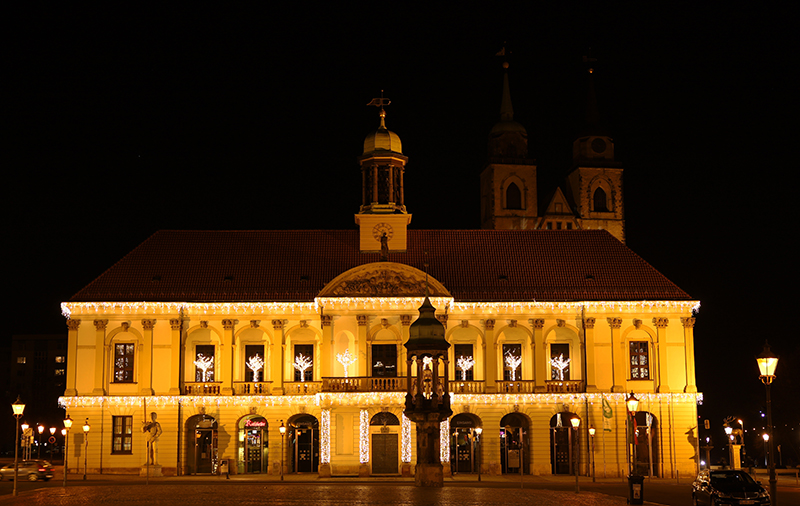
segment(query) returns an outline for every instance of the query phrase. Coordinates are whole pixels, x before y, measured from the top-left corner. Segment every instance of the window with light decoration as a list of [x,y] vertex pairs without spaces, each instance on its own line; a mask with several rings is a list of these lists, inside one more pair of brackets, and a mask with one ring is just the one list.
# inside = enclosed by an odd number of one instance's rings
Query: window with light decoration
[[516,381],[522,379],[521,361],[522,353],[522,344],[503,344],[503,365],[504,363],[503,376],[505,381]]
[[630,341],[630,379],[635,380],[649,380],[649,356],[648,343],[645,341]]
[[114,382],[119,383],[130,383],[134,381],[134,364],[135,344],[131,343],[116,343],[114,346]]
[[133,416],[112,416],[112,454],[132,454],[132,430]]
[[294,381],[298,382],[313,381],[314,344],[298,344],[294,346],[294,357],[293,361],[294,375]]
[[394,344],[375,344],[371,346],[372,356],[372,377],[397,377],[397,346]]
[[550,345],[550,358],[551,380],[567,381],[570,380],[570,345],[567,343],[554,343]]
[[264,377],[265,363],[265,354],[263,345],[245,345],[245,381],[252,382],[265,381]]
[[195,345],[195,359],[194,364],[196,368],[195,371],[195,382],[213,382],[215,375],[215,345]]
[[468,381],[474,381],[474,369],[473,344],[455,344],[454,349],[454,357],[456,368],[455,380]]

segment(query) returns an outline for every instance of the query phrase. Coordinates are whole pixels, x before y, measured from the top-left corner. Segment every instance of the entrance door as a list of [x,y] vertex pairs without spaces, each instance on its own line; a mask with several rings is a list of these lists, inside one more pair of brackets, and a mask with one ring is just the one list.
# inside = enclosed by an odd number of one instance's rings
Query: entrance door
[[295,428],[295,465],[294,472],[300,473],[307,472],[316,472],[316,463],[314,457],[314,430],[310,428]]
[[570,467],[570,436],[569,429],[565,427],[551,429],[551,456],[552,468],[551,472],[554,474],[571,474]]
[[461,473],[470,473],[475,472],[474,460],[475,447],[474,449],[473,429],[468,429],[460,428],[456,429],[455,444],[456,472]]
[[195,464],[196,473],[201,474],[210,474],[215,472],[217,458],[216,457],[216,430],[208,428],[198,428],[195,432],[195,438],[196,442],[195,449],[195,455],[196,459]]
[[398,473],[398,435],[390,433],[388,434],[380,434],[376,433],[372,435],[372,474],[394,474]]
[[530,473],[529,469],[528,454],[530,445],[528,439],[528,420],[522,415],[518,413],[511,413],[504,416],[501,420],[501,458],[502,472],[511,474]]

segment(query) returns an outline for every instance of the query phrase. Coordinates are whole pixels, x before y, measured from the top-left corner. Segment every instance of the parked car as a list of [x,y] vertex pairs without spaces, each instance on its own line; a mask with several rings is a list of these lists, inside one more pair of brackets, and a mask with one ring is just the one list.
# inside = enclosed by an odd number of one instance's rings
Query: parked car
[[[48,461],[42,460],[29,460],[20,462],[18,472],[19,479],[26,479],[30,481],[36,481],[40,479],[47,481],[53,477],[53,467]],[[13,480],[15,472],[14,467],[14,462],[0,468],[0,480],[5,479]]]
[[767,506],[771,504],[769,493],[760,483],[755,481],[748,473],[740,470],[702,470],[693,483],[692,497],[694,506],[706,505],[711,506],[733,505],[731,506],[746,505]]

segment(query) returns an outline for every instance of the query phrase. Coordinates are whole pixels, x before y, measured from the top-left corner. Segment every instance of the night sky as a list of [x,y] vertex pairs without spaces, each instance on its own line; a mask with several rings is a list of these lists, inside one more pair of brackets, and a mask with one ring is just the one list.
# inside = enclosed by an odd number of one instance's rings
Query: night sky
[[364,105],[385,90],[388,128],[400,135],[408,162],[405,183],[412,228],[479,228],[479,174],[485,161],[487,134],[499,117],[502,71],[496,54],[504,45],[511,52],[509,72],[515,119],[528,129],[530,153],[538,160],[540,199],[564,181],[585,101],[586,53],[596,58],[595,80],[601,116],[614,136],[617,158],[624,166],[627,245],[702,303],[695,330],[698,386],[705,395],[700,417],[710,419],[719,440],[724,416],[744,417],[747,428],[763,426],[757,415],[766,402],[754,359],[767,339],[781,358],[773,391],[775,424],[796,429],[784,441],[784,457],[800,457],[799,359],[796,317],[798,269],[790,222],[797,184],[797,58],[788,13],[744,3],[635,3],[607,10],[593,3],[493,2],[481,9],[409,7],[402,3],[312,7],[235,11],[220,3],[178,7],[63,7],[17,12],[11,21],[4,83],[7,251],[7,300],[12,304],[2,336],[67,332],[58,306],[158,229],[349,229],[360,204],[360,174],[357,162],[365,135],[378,127],[377,109]]

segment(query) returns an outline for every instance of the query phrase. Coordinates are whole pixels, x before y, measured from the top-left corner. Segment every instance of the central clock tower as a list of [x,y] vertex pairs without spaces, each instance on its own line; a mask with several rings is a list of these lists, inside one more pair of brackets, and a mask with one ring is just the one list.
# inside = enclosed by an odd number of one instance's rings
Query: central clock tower
[[374,105],[380,108],[380,123],[377,131],[368,135],[365,140],[363,153],[358,159],[361,168],[362,180],[362,202],[359,213],[354,216],[360,231],[359,235],[360,251],[368,253],[386,251],[405,252],[407,248],[407,228],[412,216],[407,212],[404,202],[404,192],[403,179],[405,167],[408,158],[402,154],[402,146],[398,135],[386,129],[384,105],[389,105],[390,101],[384,98],[375,98],[367,105]]

